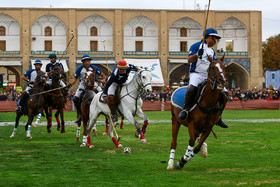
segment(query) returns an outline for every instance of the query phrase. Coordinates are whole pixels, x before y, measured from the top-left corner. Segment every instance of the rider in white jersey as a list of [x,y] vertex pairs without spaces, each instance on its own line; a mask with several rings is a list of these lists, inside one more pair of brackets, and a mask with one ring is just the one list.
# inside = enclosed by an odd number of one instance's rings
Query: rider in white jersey
[[[190,52],[188,56],[188,62],[191,63],[189,78],[190,78],[189,82],[189,86],[186,92],[185,97],[185,101],[183,110],[181,112],[178,117],[183,120],[186,120],[188,117],[189,111],[192,107],[194,103],[194,98],[198,89],[198,85],[204,82],[207,78],[208,72],[208,68],[210,64],[207,55],[211,57],[214,60],[216,60],[216,54],[213,48],[212,48],[216,43],[216,39],[220,39],[221,38],[218,34],[216,30],[212,28],[208,28],[206,31],[205,36],[205,40],[203,45],[202,47],[203,40],[194,44],[190,47]],[[227,101],[227,94],[226,96],[227,91],[225,87],[223,93],[221,93],[221,99],[220,103],[222,109],[221,114],[223,110]],[[221,117],[220,117],[217,123],[217,125],[221,126],[221,127],[225,128],[229,127],[222,121]]]

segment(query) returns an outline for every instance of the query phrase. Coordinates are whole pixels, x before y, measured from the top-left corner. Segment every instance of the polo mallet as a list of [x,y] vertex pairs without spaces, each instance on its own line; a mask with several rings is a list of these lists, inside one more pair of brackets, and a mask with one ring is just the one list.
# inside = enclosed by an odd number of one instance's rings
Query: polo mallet
[[76,39],[76,38],[73,32],[71,32],[72,36],[65,49],[61,57],[59,58],[58,63],[59,63],[67,50],[69,46],[74,38]]
[[117,142],[119,142],[121,137],[120,135],[119,137],[115,128],[115,126],[112,120],[111,114],[107,103],[106,102],[106,107],[108,112],[109,118],[114,130],[115,134],[117,138]]
[[[211,0],[209,0],[207,12],[206,17],[204,30],[203,37],[202,48],[202,50],[204,45],[205,39],[206,31],[208,19],[209,12]],[[203,56],[199,57],[201,60],[202,57]]]

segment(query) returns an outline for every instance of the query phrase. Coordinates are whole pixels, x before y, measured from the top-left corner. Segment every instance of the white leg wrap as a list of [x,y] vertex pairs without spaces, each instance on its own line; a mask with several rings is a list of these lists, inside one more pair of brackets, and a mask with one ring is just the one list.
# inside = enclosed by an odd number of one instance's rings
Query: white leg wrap
[[80,131],[81,127],[77,127],[77,132],[76,137],[80,137]]
[[83,141],[81,145],[79,146],[81,147],[85,147],[86,145],[87,140],[87,136],[83,136]]
[[184,160],[189,161],[196,155],[193,153],[193,147],[189,146],[188,147],[188,148],[184,156]]
[[170,157],[168,162],[168,166],[167,169],[173,169],[174,165],[175,151],[175,149],[171,149],[170,153]]

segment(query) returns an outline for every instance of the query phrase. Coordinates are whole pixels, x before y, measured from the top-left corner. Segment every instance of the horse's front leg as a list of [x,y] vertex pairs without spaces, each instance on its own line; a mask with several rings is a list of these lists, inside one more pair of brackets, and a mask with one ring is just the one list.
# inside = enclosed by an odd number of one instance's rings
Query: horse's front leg
[[108,134],[111,139],[117,148],[122,148],[123,147],[122,144],[120,144],[114,136],[114,127],[115,129],[113,122],[112,124],[112,120],[110,118],[109,123]]
[[28,139],[32,139],[31,132],[31,126],[34,116],[32,115],[28,115],[28,121],[25,127],[26,131],[26,136]]
[[19,124],[19,120],[20,118],[23,114],[19,112],[15,113],[17,114],[16,117],[16,119],[15,126],[11,135],[10,134],[10,138],[14,138],[16,133],[17,128]]
[[[201,157],[206,158],[207,158],[208,155],[207,144],[206,142],[203,142],[201,147],[202,151],[201,149],[201,155],[200,153]],[[197,143],[199,143],[200,139],[200,137],[197,137],[196,140]]]
[[[63,110],[65,109],[61,108],[60,107],[59,112],[61,120],[61,131],[59,132],[64,133],[65,133],[65,127],[64,114]],[[58,120],[57,123],[59,122],[59,118],[56,119]]]
[[128,111],[125,115],[125,116],[128,120],[128,121],[134,125],[137,131],[137,135],[140,139],[142,144],[147,144],[147,142],[141,129],[138,123],[134,118],[132,114],[129,112]]
[[[205,141],[211,132],[213,127],[214,126],[208,125],[208,127],[201,136],[198,144],[195,148],[194,150],[194,154],[197,154],[200,150]],[[206,145],[207,147],[207,144]]]
[[141,128],[143,134],[145,134],[147,126],[148,126],[148,119],[147,114],[146,116],[140,107],[137,111],[136,115],[140,118],[142,118],[144,121],[144,125],[142,126],[142,130]]
[[46,110],[47,118],[47,132],[50,133],[51,133],[52,119],[52,107],[49,107],[47,111]]
[[184,156],[179,159],[179,163],[178,161],[175,165],[176,169],[180,169],[195,156],[195,154],[193,150],[193,149],[195,142],[195,141],[198,136],[198,135],[199,134],[195,133],[195,129],[194,124],[195,123],[191,122],[188,127],[189,135],[190,136],[189,143],[188,147]]
[[61,110],[60,112],[61,109],[60,108],[56,111],[55,116],[57,124],[57,131],[60,131],[61,123],[59,118],[59,114],[61,114]]
[[177,145],[177,139],[179,130],[181,125],[179,121],[177,119],[174,113],[172,111],[172,139],[170,155],[168,163],[167,169],[172,169],[174,168],[174,164],[175,152]]

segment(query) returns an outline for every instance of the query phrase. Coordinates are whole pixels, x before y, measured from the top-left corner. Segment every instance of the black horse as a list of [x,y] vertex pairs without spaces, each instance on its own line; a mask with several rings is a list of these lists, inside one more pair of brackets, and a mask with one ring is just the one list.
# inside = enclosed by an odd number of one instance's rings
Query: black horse
[[[47,97],[45,109],[46,113],[47,121],[47,132],[49,133],[51,132],[52,120],[52,110],[57,108],[57,112],[55,114],[56,119],[57,123],[57,130],[61,132],[61,133],[65,133],[65,126],[64,117],[63,110],[64,112],[64,107],[67,101],[68,89],[69,88],[63,87],[65,88],[61,88],[60,83],[59,84],[61,78],[62,79],[66,77],[65,73],[59,66],[55,66],[52,71],[50,75],[52,79],[52,84],[50,88],[48,89],[54,90],[48,93],[47,92]],[[60,115],[61,121],[61,123],[59,119],[59,115]],[[61,128],[60,130],[60,126],[62,126]]]
[[33,88],[30,90],[30,94],[26,93],[28,92],[23,92],[22,94],[22,98],[20,99],[25,99],[23,107],[21,110],[16,112],[16,120],[14,129],[12,135],[9,137],[13,138],[15,136],[17,128],[19,124],[19,120],[23,114],[28,116],[28,121],[25,126],[26,133],[26,137],[30,139],[32,139],[31,134],[31,126],[34,116],[36,116],[43,109],[45,102],[45,95],[41,94],[44,90],[45,82],[46,82],[45,73],[42,71],[37,71],[37,75]]

